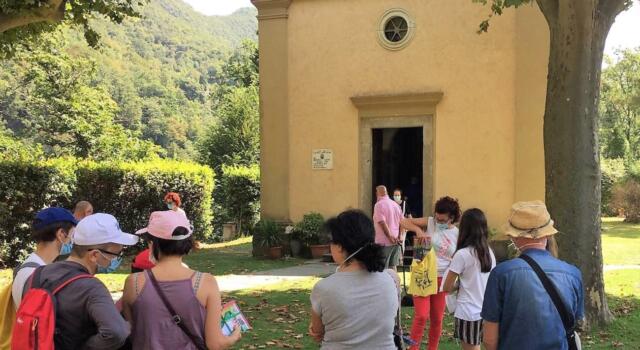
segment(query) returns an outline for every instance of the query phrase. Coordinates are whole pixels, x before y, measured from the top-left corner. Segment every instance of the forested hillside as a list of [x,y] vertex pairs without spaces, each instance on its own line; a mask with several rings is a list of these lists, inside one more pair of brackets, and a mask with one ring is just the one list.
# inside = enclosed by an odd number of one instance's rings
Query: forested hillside
[[128,19],[120,25],[104,20],[92,24],[101,36],[100,48],[96,50],[88,47],[80,31],[64,28],[47,35],[42,46],[28,50],[22,50],[13,58],[0,61],[0,146],[9,149],[8,142],[17,140],[33,153],[43,153],[49,156],[63,156],[68,155],[98,159],[137,159],[152,154],[181,159],[196,159],[196,141],[207,127],[216,122],[216,106],[227,86],[235,83],[229,75],[228,62],[237,50],[252,49],[252,44],[243,44],[243,40],[256,40],[257,23],[255,8],[242,9],[229,16],[203,16],[179,0],[154,0],[144,7],[142,18]]

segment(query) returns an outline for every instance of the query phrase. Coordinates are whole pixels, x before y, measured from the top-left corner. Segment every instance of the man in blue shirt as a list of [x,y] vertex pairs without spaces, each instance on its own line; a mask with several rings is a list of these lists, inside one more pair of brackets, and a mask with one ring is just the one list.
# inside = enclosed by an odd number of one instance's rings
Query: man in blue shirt
[[[513,259],[498,265],[490,274],[486,288],[481,316],[484,321],[484,344],[487,350],[502,349],[532,350],[545,349],[568,349],[566,333],[559,313],[539,278],[530,266],[523,259]],[[546,249],[547,238],[557,233],[546,207],[541,201],[514,203],[508,225],[505,231],[520,252],[535,260],[553,283],[558,291],[563,302],[577,321],[584,318],[584,300],[581,273],[575,266],[566,263],[552,256]]]

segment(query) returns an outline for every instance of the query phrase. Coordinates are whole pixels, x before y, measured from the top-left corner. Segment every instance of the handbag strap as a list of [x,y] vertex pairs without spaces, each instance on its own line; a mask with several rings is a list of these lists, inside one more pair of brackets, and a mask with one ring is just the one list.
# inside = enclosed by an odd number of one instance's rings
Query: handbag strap
[[167,309],[172,316],[173,321],[190,339],[196,347],[200,350],[208,350],[203,340],[199,337],[194,335],[187,327],[182,320],[181,316],[177,314],[164,293],[160,287],[151,269],[148,269],[148,275],[150,280],[157,293],[160,297],[164,304]]
[[569,311],[563,302],[554,284],[553,283],[539,265],[534,259],[522,253],[519,258],[525,261],[533,270],[539,278],[559,313],[565,329],[567,339],[569,343],[569,349],[577,349],[574,331],[575,331],[575,321],[573,316]]

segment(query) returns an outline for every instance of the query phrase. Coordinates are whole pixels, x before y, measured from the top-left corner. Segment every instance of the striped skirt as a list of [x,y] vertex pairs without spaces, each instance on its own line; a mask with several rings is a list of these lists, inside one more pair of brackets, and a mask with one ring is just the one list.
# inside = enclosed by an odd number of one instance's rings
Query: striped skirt
[[454,337],[465,343],[472,345],[481,345],[482,341],[482,332],[483,328],[482,324],[482,320],[472,321],[468,321],[457,318],[455,318],[455,324]]

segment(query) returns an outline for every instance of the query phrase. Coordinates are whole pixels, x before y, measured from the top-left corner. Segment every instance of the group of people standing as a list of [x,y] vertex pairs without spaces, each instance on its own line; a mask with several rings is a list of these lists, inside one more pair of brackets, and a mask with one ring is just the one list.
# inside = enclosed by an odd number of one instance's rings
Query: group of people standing
[[[104,213],[95,213],[87,201],[76,206],[75,215],[63,208],[57,207],[46,208],[38,212],[32,224],[32,234],[36,244],[36,250],[15,270],[11,293],[17,314],[13,329],[12,349],[43,348],[41,336],[47,332],[46,323],[35,320],[25,328],[21,325],[30,315],[29,311],[42,307],[34,304],[38,290],[46,290],[55,300],[55,329],[52,341],[57,349],[226,349],[241,338],[240,328],[236,327],[231,335],[225,336],[221,329],[221,295],[215,278],[210,274],[192,270],[182,260],[194,248],[193,229],[185,213],[180,207],[180,196],[170,192],[165,198],[168,210],[151,212],[147,227],[138,230],[135,235],[124,233],[115,217]],[[122,261],[125,247],[137,244],[141,238],[148,246],[148,255],[137,258],[149,268],[126,277],[122,299],[115,304],[105,284],[92,276],[98,273],[111,273],[117,271]],[[34,338],[20,332],[24,331],[33,334],[40,323],[45,325],[38,336],[37,328]],[[55,261],[66,254],[67,258],[60,261]]]
[[[479,349],[482,344],[488,349],[570,349],[577,322],[585,317],[581,274],[577,268],[558,259],[552,243],[556,230],[544,203],[539,201],[514,203],[504,231],[520,254],[520,258],[498,263],[489,244],[489,226],[482,210],[473,207],[462,213],[458,201],[448,195],[435,202],[433,215],[425,218],[415,218],[402,214],[401,199],[396,192],[391,200],[384,186],[377,186],[373,220],[359,210],[349,210],[328,221],[326,227],[330,237],[332,255],[338,266],[336,273],[318,282],[311,293],[312,312],[309,333],[320,343],[322,349],[396,349],[399,345],[394,339],[401,289],[394,267],[398,263],[405,232],[415,232],[415,242],[425,242],[436,252],[438,292],[425,297],[413,296],[414,311],[410,335],[412,343],[410,350],[420,350],[425,326],[429,322],[427,350],[438,349],[449,293],[456,293],[453,334],[463,349]],[[554,298],[548,288],[553,288],[561,298]],[[568,325],[563,309],[571,320]],[[547,277],[551,286],[543,282]]]

